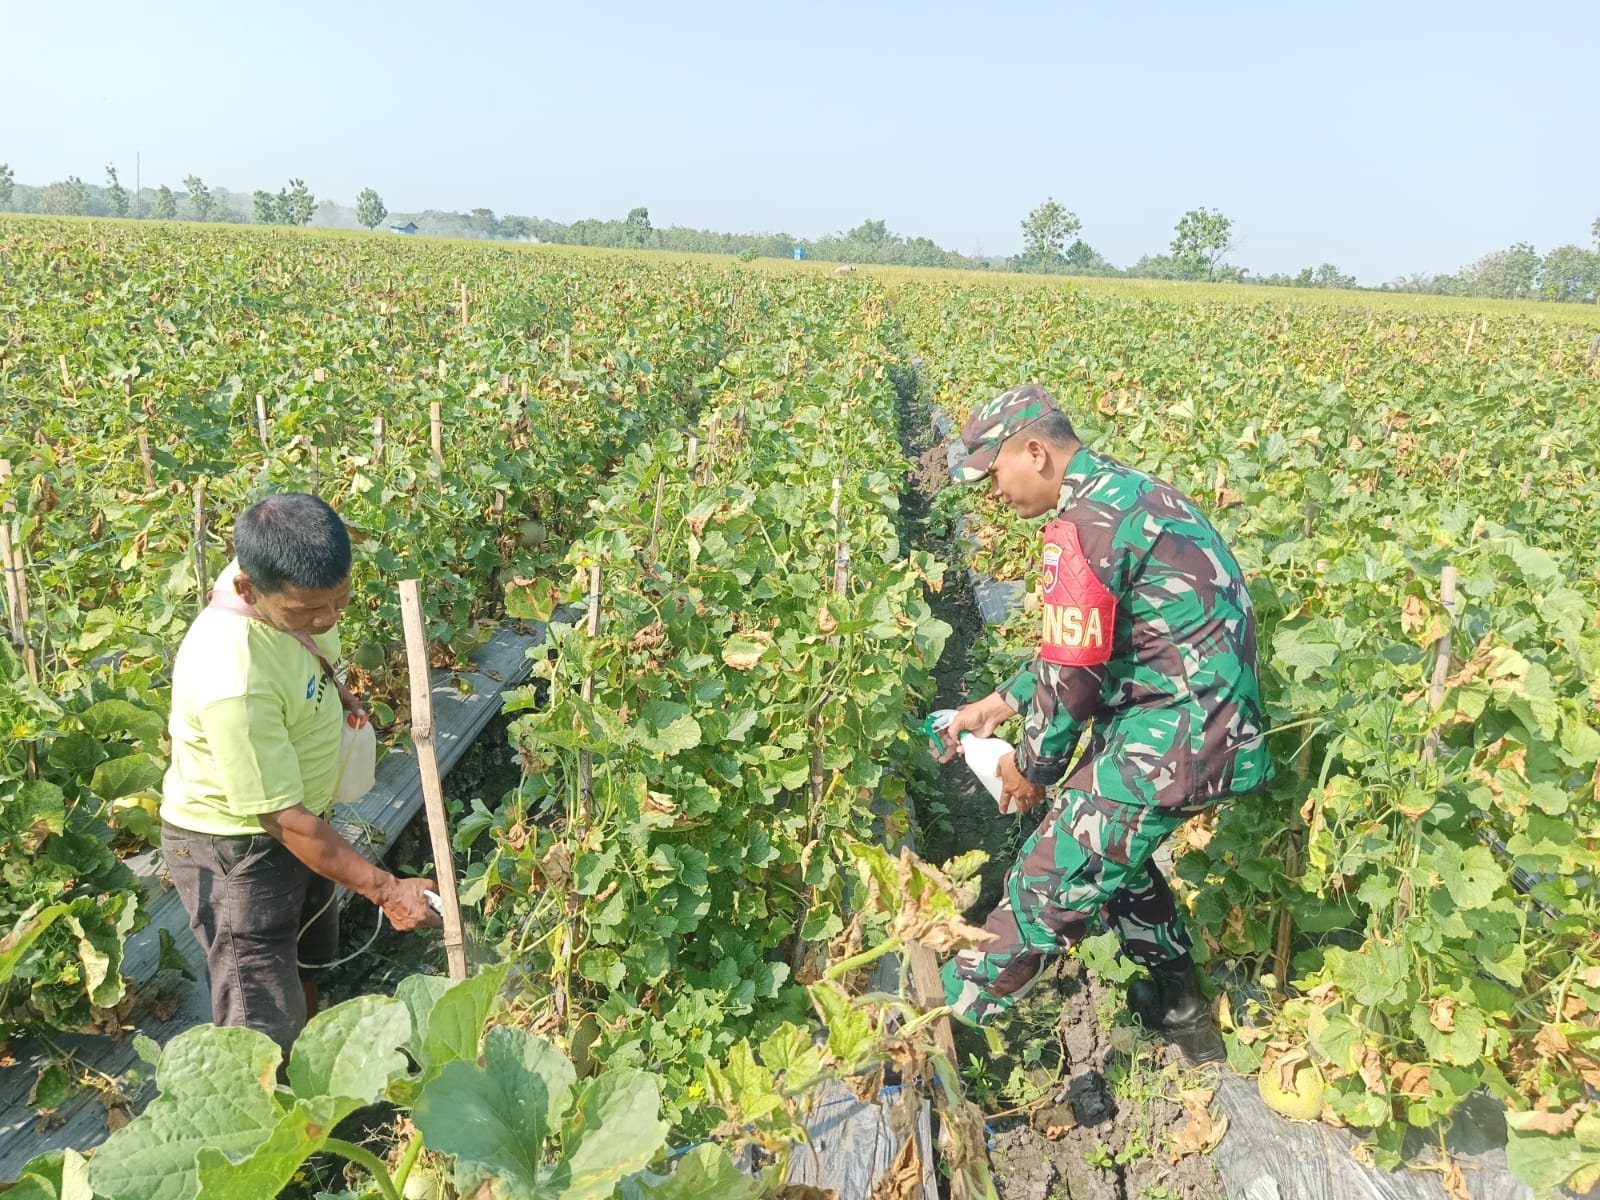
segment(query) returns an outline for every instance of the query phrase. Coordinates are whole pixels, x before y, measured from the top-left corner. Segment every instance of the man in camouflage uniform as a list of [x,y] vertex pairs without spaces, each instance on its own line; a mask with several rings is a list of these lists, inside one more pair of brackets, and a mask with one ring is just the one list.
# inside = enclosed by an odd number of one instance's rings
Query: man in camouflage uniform
[[[1213,803],[1263,787],[1271,776],[1260,700],[1253,607],[1240,567],[1209,520],[1177,489],[1084,446],[1048,391],[1030,383],[1007,391],[972,414],[963,427],[962,481],[991,480],[996,493],[1025,518],[1056,512],[1043,529],[1041,649],[1035,661],[988,697],[960,708],[945,732],[946,760],[956,752],[962,728],[985,738],[1014,713],[1026,717],[1017,752],[1001,760],[1001,812],[1032,810],[1050,793],[1051,806],[1006,879],[1006,895],[984,925],[994,940],[945,964],[947,1001],[980,1022],[1015,1003],[1042,972],[1047,957],[1079,941],[1096,912],[1117,934],[1126,953],[1152,973],[1130,996],[1132,1006],[1195,1063],[1223,1058],[1223,1047],[1191,957],[1192,943],[1153,853],[1178,824]],[[1085,728],[1094,732],[1074,764],[1071,757]]]

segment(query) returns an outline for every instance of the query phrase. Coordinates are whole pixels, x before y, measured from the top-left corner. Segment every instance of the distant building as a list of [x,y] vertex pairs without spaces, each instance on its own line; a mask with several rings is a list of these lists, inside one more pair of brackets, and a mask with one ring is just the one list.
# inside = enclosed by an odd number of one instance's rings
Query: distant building
[[793,258],[796,260],[803,260],[805,251],[804,246],[800,245],[795,245],[793,248]]
[[413,222],[408,222],[403,225],[393,224],[389,227],[389,231],[393,233],[408,234],[414,234],[418,232],[418,226]]

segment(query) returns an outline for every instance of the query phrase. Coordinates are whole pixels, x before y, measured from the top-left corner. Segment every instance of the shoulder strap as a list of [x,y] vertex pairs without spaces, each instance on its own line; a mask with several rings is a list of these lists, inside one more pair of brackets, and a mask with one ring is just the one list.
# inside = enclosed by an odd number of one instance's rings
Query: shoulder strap
[[[289,633],[316,658],[326,677],[333,683],[339,694],[342,706],[347,713],[358,718],[357,725],[365,723],[368,715],[357,697],[346,686],[309,635],[299,632]],[[215,590],[208,596],[208,607],[237,616],[258,621],[262,620],[257,611],[236,594],[222,590]]]

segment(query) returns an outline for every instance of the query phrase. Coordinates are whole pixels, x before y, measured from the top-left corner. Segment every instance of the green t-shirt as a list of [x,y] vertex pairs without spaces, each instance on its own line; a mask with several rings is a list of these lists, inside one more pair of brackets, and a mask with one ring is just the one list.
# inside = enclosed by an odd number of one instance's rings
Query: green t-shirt
[[[180,646],[174,668],[170,722],[172,761],[164,780],[161,817],[178,828],[217,836],[262,833],[259,816],[301,804],[315,814],[325,814],[332,805],[338,777],[343,712],[338,692],[314,656],[299,640],[260,621],[210,607],[195,620]],[[338,661],[339,641],[336,628],[312,639],[330,662]],[[228,586],[228,572],[218,586]]]

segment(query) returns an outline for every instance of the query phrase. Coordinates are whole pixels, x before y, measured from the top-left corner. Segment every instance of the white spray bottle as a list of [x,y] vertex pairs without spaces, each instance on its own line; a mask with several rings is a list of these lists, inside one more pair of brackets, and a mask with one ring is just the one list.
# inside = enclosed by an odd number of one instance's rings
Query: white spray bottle
[[[1005,755],[1013,753],[1012,744],[995,737],[980,738],[965,729],[958,734],[964,762],[998,804],[1004,788],[997,765]],[[922,732],[929,740],[930,749],[937,755],[942,755],[948,747],[942,733],[955,715],[955,710],[947,709],[930,713],[923,723]]]

